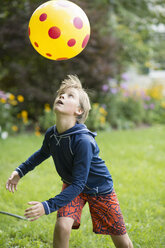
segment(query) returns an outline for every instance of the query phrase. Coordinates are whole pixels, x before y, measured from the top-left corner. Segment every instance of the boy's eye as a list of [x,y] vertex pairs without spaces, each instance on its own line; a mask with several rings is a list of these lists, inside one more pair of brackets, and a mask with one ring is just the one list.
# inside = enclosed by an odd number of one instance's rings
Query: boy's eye
[[69,94],[69,97],[73,97],[73,94]]

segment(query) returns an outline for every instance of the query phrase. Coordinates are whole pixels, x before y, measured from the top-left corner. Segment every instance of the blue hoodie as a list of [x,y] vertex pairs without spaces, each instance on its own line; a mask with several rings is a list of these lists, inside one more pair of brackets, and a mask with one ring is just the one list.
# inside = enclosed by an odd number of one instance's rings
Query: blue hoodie
[[97,144],[95,140],[96,133],[93,133],[87,129],[87,127],[83,124],[76,124],[75,126],[60,134],[57,132],[56,126],[50,127],[47,131],[41,148],[30,157],[16,169],[20,177],[24,176],[27,173],[32,170],[38,165],[46,159],[52,156],[55,164],[56,169],[63,182],[64,182],[70,185],[59,194],[52,198],[46,201],[42,202],[46,214],[49,214],[68,204],[69,203],[82,192],[88,194],[93,195],[110,193],[113,188],[113,183],[112,178],[106,166],[104,161],[99,157],[99,149]]

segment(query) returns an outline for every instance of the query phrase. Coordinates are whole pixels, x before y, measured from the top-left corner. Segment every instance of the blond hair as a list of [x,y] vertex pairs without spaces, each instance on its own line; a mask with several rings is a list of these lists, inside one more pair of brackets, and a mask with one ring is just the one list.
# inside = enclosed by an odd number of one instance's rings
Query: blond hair
[[83,88],[81,83],[79,79],[76,75],[68,75],[66,79],[62,81],[61,85],[58,91],[57,92],[59,96],[62,92],[64,92],[69,88],[73,88],[78,90],[79,94],[79,99],[80,107],[83,112],[82,114],[77,116],[77,122],[80,123],[84,123],[86,120],[88,116],[89,112],[91,108],[90,101],[87,92]]

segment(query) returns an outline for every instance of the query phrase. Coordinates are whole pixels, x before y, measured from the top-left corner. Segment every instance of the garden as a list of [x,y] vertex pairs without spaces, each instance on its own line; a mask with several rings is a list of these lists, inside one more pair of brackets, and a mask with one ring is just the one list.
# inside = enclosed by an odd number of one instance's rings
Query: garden
[[[97,102],[91,102],[92,108],[87,119],[86,124],[89,129],[93,131],[103,131],[123,129],[131,129],[141,127],[148,127],[157,124],[165,124],[165,93],[164,95],[165,88],[163,84],[157,83],[153,83],[148,89],[142,89],[139,87],[133,88],[129,88],[127,82],[124,82],[119,85],[114,85],[111,87],[110,83],[102,86],[102,91],[97,96]],[[17,134],[26,131],[32,131],[36,136],[40,136],[44,132],[51,126],[55,125],[55,115],[53,112],[53,107],[49,103],[45,103],[41,112],[41,114],[36,120],[28,118],[28,109],[24,109],[23,103],[24,101],[24,96],[20,95],[15,95],[11,93],[0,91],[0,135],[1,139],[6,139],[10,135]]]

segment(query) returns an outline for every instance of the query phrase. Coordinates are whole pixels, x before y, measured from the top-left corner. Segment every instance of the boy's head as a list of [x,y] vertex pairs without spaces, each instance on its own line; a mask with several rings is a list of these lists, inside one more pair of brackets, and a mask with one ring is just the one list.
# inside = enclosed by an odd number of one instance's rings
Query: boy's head
[[[66,97],[69,101],[69,98],[70,96],[74,98],[74,102],[77,101],[76,103],[78,106],[76,107],[80,110],[76,111],[76,121],[79,123],[84,123],[88,116],[89,111],[91,108],[91,107],[88,95],[84,89],[83,89],[80,81],[77,76],[72,75],[68,75],[68,79],[67,77],[64,81],[63,80],[60,87],[58,91],[56,92],[58,93],[54,103],[54,110],[56,113],[56,106],[59,100],[60,103],[60,97],[62,101],[63,102],[62,98]],[[73,103],[72,98],[70,101],[71,105]],[[69,109],[69,106],[65,106],[68,107]],[[73,96],[70,95],[73,94]]]

